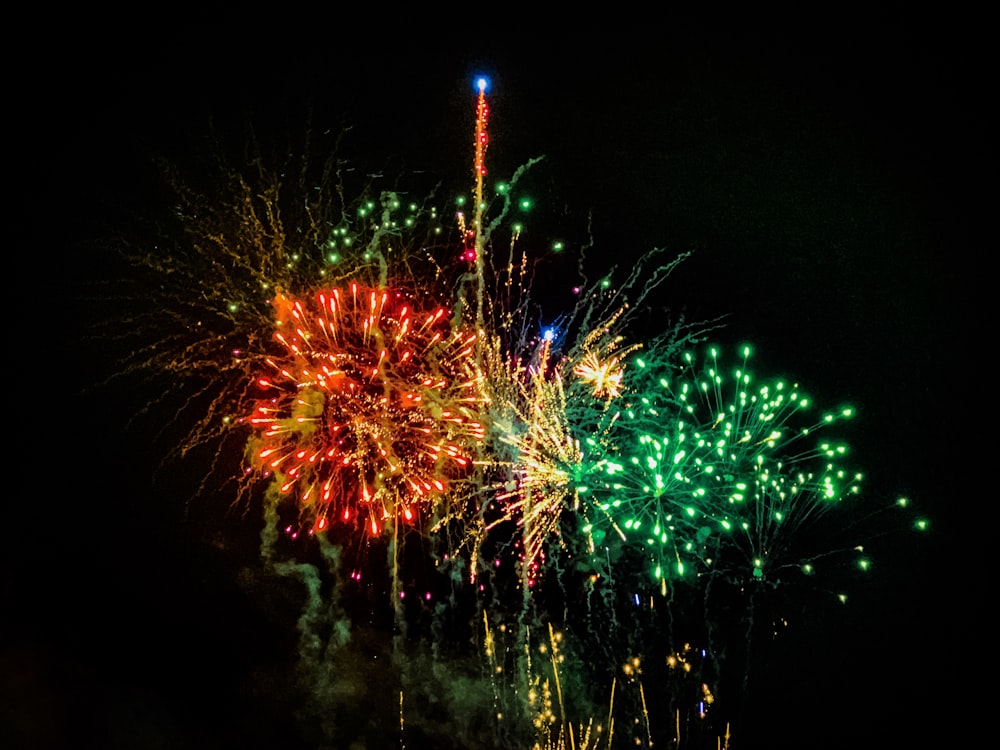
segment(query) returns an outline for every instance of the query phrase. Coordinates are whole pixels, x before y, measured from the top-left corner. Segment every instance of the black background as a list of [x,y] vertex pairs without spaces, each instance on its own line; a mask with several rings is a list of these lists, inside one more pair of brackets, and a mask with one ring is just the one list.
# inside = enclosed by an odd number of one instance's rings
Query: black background
[[876,499],[906,494],[934,521],[931,535],[886,543],[872,579],[835,623],[814,622],[776,661],[746,746],[847,747],[870,740],[889,746],[962,746],[990,723],[981,689],[989,643],[983,640],[986,551],[992,543],[991,335],[980,312],[988,246],[983,229],[994,150],[986,131],[987,88],[981,19],[915,17],[900,7],[861,15],[730,19],[722,25],[665,19],[626,29],[453,28],[442,10],[427,30],[373,19],[348,23],[290,16],[256,21],[79,19],[80,33],[25,31],[36,43],[12,66],[13,260],[9,276],[18,309],[8,340],[8,398],[15,403],[6,566],[3,573],[2,722],[25,747],[297,747],[294,721],[264,683],[248,694],[249,663],[291,661],[295,643],[233,579],[239,544],[205,544],[213,532],[191,528],[179,500],[151,479],[154,449],[120,427],[131,405],[128,392],[95,398],[82,385],[102,362],[99,342],[83,344],[71,292],[80,276],[100,276],[80,244],[108,195],[156,195],[139,177],[149,152],[181,153],[211,117],[274,124],[294,122],[308,102],[333,126],[351,124],[356,154],[463,179],[470,168],[475,72],[492,76],[491,177],[543,153],[570,224],[588,211],[608,265],[655,246],[695,252],[664,290],[663,304],[699,316],[729,315],[724,340],[756,342],[762,363],[860,408],[852,442]]

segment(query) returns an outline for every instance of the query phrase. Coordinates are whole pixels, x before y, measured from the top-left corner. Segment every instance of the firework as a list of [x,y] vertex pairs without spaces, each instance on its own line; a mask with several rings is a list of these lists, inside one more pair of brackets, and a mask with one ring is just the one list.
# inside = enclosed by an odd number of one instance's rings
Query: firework
[[[632,270],[615,284],[615,268],[593,284],[576,286],[574,306],[545,326],[531,299],[526,257],[522,255],[517,263],[510,256],[493,283],[494,293],[487,295],[486,328],[481,340],[480,358],[483,386],[489,401],[490,446],[496,518],[488,529],[512,520],[521,531],[521,560],[527,571],[536,571],[546,543],[558,536],[564,516],[581,512],[581,491],[587,492],[584,443],[604,439],[623,394],[627,356],[643,349],[644,344],[628,340],[629,328],[650,294],[662,284],[686,255],[659,266],[660,250],[643,255]],[[652,351],[667,353],[696,338],[695,330],[677,324],[646,342]]]
[[846,467],[847,445],[825,435],[831,428],[854,415],[850,406],[817,415],[808,396],[795,383],[778,378],[758,380],[748,368],[751,347],[742,347],[740,362],[729,368],[719,365],[719,348],[709,347],[704,362],[687,352],[680,366],[658,368],[641,358],[634,358],[632,388],[616,416],[613,430],[607,439],[585,441],[590,522],[582,528],[600,544],[611,525],[621,538],[643,547],[651,562],[651,574],[665,592],[669,580],[720,572],[753,580],[774,579],[789,568],[811,574],[814,559],[829,552],[796,550],[796,542],[803,531],[860,493],[862,474]]
[[[223,165],[221,197],[194,191],[175,180],[180,235],[160,246],[132,245],[127,259],[143,272],[121,340],[129,350],[123,372],[150,375],[165,388],[155,398],[189,429],[175,445],[178,455],[208,447],[213,469],[238,482],[240,499],[264,499],[263,559],[278,574],[296,576],[309,589],[310,613],[319,613],[320,573],[307,563],[283,564],[274,548],[280,526],[290,537],[315,536],[334,580],[347,568],[329,534],[333,528],[389,540],[395,627],[405,631],[404,594],[416,587],[400,582],[399,528],[409,523],[432,551],[419,600],[438,654],[450,635],[444,621],[483,622],[493,708],[500,714],[527,719],[529,738],[539,747],[612,745],[615,684],[635,694],[629,742],[651,745],[653,730],[640,666],[655,661],[643,654],[603,674],[598,663],[587,677],[615,675],[606,721],[573,723],[566,644],[551,622],[562,616],[616,665],[637,646],[670,654],[659,666],[673,675],[671,702],[699,720],[715,709],[716,645],[708,631],[706,649],[674,648],[670,627],[692,613],[674,611],[692,600],[673,595],[683,585],[708,612],[709,587],[720,581],[759,590],[811,575],[828,558],[845,551],[861,569],[870,564],[859,544],[832,544],[858,499],[863,485],[845,444],[832,436],[854,413],[850,408],[818,413],[797,383],[751,373],[749,346],[729,365],[716,347],[692,354],[715,322],[686,325],[682,318],[652,332],[638,325],[685,254],[664,260],[664,250],[645,252],[623,273],[614,267],[589,280],[582,247],[562,308],[547,311],[533,288],[542,253],[528,245],[512,216],[521,179],[534,159],[486,196],[487,85],[478,83],[471,211],[448,212],[368,184],[357,201],[346,201],[341,162],[329,157],[315,171],[306,162],[266,168],[256,154],[248,174]],[[319,614],[303,619],[303,641],[317,671],[330,665],[315,656],[323,627]],[[558,605],[533,601],[539,581],[559,590]],[[241,473],[226,448],[235,443],[246,460]],[[338,621],[336,648],[347,643],[347,627]],[[549,637],[536,644],[532,635],[544,620]],[[497,584],[512,567],[514,587]]]
[[248,421],[258,434],[252,442],[253,468],[267,477],[273,475],[283,493],[293,497],[312,530],[321,530],[331,523],[361,519],[372,534],[378,534],[387,520],[414,522],[420,509],[448,495],[453,481],[469,474],[473,457],[485,431],[480,417],[481,401],[471,357],[476,336],[471,330],[452,329],[448,310],[395,290],[350,286],[323,291],[304,301],[281,294],[275,299],[278,356],[264,359],[272,373],[257,380],[262,396]]
[[266,359],[282,356],[272,337],[280,312],[279,298],[312,300],[318,291],[359,284],[368,288],[423,289],[428,299],[447,299],[447,283],[431,256],[446,242],[449,228],[432,199],[413,199],[380,184],[378,176],[357,180],[337,153],[337,143],[319,158],[312,152],[316,145],[309,137],[296,156],[284,156],[272,165],[252,141],[236,160],[217,142],[209,142],[207,161],[195,179],[171,163],[156,164],[173,191],[174,204],[169,219],[137,217],[122,222],[114,242],[114,259],[127,267],[108,289],[93,293],[93,303],[114,305],[96,332],[105,348],[120,353],[110,383],[126,377],[149,381],[152,397],[141,413],[155,418],[167,443],[168,457],[181,459],[200,450],[212,457],[214,478],[225,484],[235,476],[225,464],[231,454],[240,452],[248,437],[245,419],[261,396],[254,384],[270,367]]

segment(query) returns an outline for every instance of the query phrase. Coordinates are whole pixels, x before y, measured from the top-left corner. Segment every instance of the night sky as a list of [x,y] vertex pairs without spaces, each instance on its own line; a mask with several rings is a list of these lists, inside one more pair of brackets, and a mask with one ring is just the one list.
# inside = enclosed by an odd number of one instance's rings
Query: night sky
[[693,254],[662,289],[658,304],[696,320],[727,316],[717,339],[757,345],[759,370],[792,376],[813,393],[859,407],[848,437],[874,504],[906,494],[932,522],[932,533],[919,537],[906,530],[875,544],[875,567],[838,614],[804,613],[758,683],[740,747],[850,747],[870,738],[886,747],[965,746],[989,723],[979,686],[990,644],[983,640],[986,554],[993,530],[988,441],[991,337],[981,329],[984,179],[992,170],[993,144],[987,141],[982,41],[976,23],[910,17],[885,10],[863,17],[803,21],[789,29],[761,18],[726,26],[652,22],[636,31],[486,34],[452,31],[443,16],[435,31],[379,33],[379,23],[319,28],[308,19],[239,24],[166,22],[152,30],[88,33],[37,45],[37,67],[15,85],[13,161],[24,169],[14,190],[16,279],[19,326],[10,334],[8,395],[30,433],[17,437],[0,620],[1,733],[3,747],[306,748],[289,701],[267,678],[295,666],[295,637],[282,593],[246,582],[260,519],[227,514],[227,497],[178,497],[176,477],[152,478],[162,450],[151,434],[122,427],[140,400],[125,386],[106,391],[88,387],[108,367],[100,340],[89,338],[81,283],[102,279],[92,240],[112,231],[118,207],[141,206],[155,214],[166,193],[148,175],[152,154],[181,160],[212,121],[224,130],[252,120],[263,138],[298,127],[307,108],[332,129],[350,125],[349,152],[368,169],[433,172],[460,186],[470,173],[475,73],[492,76],[489,175],[507,175],[527,159],[545,154],[544,173],[569,235],[591,221],[595,266],[612,266],[656,246]]

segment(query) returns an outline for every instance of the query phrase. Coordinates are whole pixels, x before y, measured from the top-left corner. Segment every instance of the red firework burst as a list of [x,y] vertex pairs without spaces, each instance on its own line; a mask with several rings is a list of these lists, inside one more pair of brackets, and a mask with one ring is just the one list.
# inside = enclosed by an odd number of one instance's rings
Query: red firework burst
[[479,413],[482,402],[472,354],[476,335],[464,327],[453,327],[445,307],[414,299],[400,291],[350,284],[348,288],[325,290],[304,301],[280,293],[274,301],[277,328],[274,337],[282,352],[265,360],[274,371],[256,382],[262,394],[248,423],[257,431],[250,453],[253,469],[277,479],[281,492],[296,497],[302,519],[318,531],[332,522],[363,522],[371,534],[378,534],[388,519],[415,521],[419,509],[444,496],[455,480],[468,475],[474,451],[485,435]]

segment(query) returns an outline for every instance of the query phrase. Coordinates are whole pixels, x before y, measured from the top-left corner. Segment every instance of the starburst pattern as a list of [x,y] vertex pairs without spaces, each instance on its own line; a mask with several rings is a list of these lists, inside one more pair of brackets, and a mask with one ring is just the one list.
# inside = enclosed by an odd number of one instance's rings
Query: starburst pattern
[[480,414],[481,402],[471,358],[476,334],[462,329],[452,330],[445,307],[426,307],[397,290],[370,288],[352,284],[348,288],[324,290],[305,302],[281,294],[275,301],[277,330],[274,336],[282,354],[265,359],[273,373],[257,380],[262,396],[248,422],[258,433],[252,452],[254,469],[277,477],[281,492],[291,494],[316,531],[334,520],[345,522],[362,517],[372,534],[377,534],[387,518],[413,522],[420,508],[448,494],[451,482],[468,474],[484,432]]
[[825,435],[854,412],[849,406],[816,415],[810,399],[797,384],[779,378],[758,380],[748,367],[751,349],[744,346],[741,360],[730,368],[719,364],[719,348],[710,346],[703,361],[686,352],[680,365],[662,369],[637,357],[633,387],[641,383],[646,387],[632,391],[616,420],[612,440],[588,441],[587,477],[594,521],[584,529],[603,538],[602,521],[609,518],[622,536],[646,547],[654,562],[652,574],[665,590],[667,579],[719,571],[724,564],[744,566],[734,573],[760,579],[790,565],[809,572],[812,557],[827,554],[827,548],[792,552],[804,526],[815,523],[860,491],[862,474],[843,465],[849,451],[845,443]]

